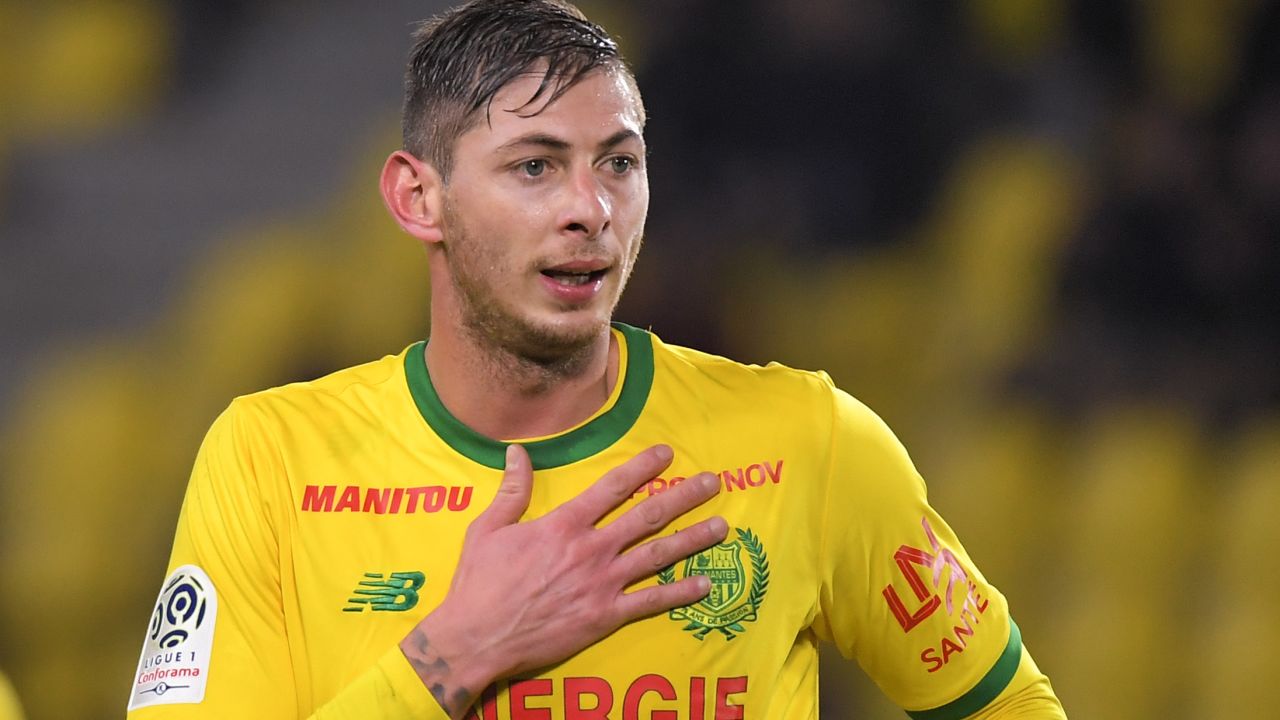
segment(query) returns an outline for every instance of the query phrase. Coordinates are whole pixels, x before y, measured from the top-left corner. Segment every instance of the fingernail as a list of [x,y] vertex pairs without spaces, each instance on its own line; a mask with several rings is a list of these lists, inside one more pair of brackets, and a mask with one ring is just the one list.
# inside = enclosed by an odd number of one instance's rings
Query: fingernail
[[711,583],[710,579],[704,575],[697,575],[695,581],[696,586],[700,593],[708,593],[710,589]]
[[722,517],[713,517],[709,523],[709,527],[714,534],[721,537],[726,536],[728,529],[727,523]]
[[655,447],[655,451],[658,459],[664,462],[668,462],[673,459],[674,454],[672,449],[670,446],[663,444]]
[[718,477],[709,473],[704,473],[699,481],[703,489],[710,492],[718,490],[720,485]]

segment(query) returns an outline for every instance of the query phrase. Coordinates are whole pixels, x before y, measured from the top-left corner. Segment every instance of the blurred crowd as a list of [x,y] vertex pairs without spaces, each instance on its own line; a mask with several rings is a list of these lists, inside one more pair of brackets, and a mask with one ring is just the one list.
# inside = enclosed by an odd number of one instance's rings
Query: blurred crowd
[[[896,429],[973,557],[1009,597],[1025,639],[1074,718],[1266,717],[1280,701],[1280,616],[1273,611],[1280,570],[1280,354],[1280,3],[1264,0],[968,0],[956,3],[886,0],[651,0],[641,3],[590,0],[580,5],[619,37],[646,97],[652,202],[646,248],[618,317],[676,341],[746,360],[825,369]],[[383,156],[397,146],[398,76],[411,20],[430,15],[441,1],[358,3],[0,0],[0,489],[0,661],[30,719],[120,717],[196,445],[211,420],[232,396],[396,352],[428,333],[425,260],[384,215],[373,183]],[[833,656],[824,671],[823,706],[828,717],[900,717],[853,668]]]

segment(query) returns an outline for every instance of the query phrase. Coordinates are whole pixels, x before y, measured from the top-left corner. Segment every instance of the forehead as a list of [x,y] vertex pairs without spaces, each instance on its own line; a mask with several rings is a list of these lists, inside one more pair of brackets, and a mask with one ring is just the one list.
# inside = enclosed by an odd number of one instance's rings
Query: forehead
[[622,69],[600,68],[589,73],[551,102],[546,99],[554,94],[555,86],[549,86],[539,98],[531,101],[543,81],[544,74],[536,69],[518,76],[498,91],[489,106],[487,123],[483,115],[459,140],[486,145],[491,141],[499,144],[513,137],[530,132],[552,133],[570,141],[590,142],[608,137],[624,129],[641,134],[645,121],[643,106],[633,80]]

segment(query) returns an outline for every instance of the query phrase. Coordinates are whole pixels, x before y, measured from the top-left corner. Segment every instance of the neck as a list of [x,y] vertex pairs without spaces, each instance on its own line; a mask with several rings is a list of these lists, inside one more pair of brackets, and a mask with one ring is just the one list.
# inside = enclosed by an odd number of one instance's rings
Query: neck
[[528,358],[488,342],[463,329],[458,323],[446,322],[433,324],[431,338],[426,349],[426,363],[437,393],[445,407],[459,420],[481,434],[499,440],[511,440],[556,434],[581,423],[605,404],[617,381],[620,349],[607,326],[588,345],[567,356],[549,360]]

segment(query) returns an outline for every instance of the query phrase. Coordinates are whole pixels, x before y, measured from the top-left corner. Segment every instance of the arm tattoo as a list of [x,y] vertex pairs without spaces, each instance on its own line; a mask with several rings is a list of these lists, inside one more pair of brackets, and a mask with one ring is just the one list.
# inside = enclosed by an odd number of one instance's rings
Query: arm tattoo
[[460,717],[471,705],[475,698],[464,688],[449,688],[451,671],[450,665],[430,646],[429,640],[424,633],[416,632],[409,635],[401,644],[401,649],[406,658],[439,704],[453,718]]

